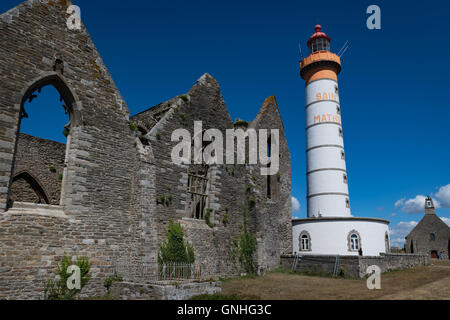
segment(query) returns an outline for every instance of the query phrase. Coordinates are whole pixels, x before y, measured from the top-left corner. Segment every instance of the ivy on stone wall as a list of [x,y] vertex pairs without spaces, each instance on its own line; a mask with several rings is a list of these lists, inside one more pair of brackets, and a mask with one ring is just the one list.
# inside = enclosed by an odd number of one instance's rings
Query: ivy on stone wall
[[211,228],[213,228],[213,225],[210,220],[211,214],[213,210],[210,208],[209,207],[206,211],[205,216],[204,218],[207,225]]
[[243,209],[243,220],[242,231],[239,237],[233,240],[231,255],[234,262],[248,274],[251,275],[255,274],[256,267],[254,261],[254,254],[256,250],[256,240],[254,236],[248,231],[247,224],[247,209],[245,206]]

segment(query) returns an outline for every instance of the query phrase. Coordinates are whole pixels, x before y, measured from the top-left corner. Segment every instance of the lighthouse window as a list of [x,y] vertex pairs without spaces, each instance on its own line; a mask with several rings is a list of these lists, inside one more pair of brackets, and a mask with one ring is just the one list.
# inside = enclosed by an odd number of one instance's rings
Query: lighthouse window
[[358,231],[354,229],[355,230],[351,230],[348,234],[347,241],[348,239],[348,251],[352,252],[353,251],[358,251],[361,247],[361,237]]
[[343,133],[342,128],[339,128],[339,136],[342,137],[343,135]]
[[329,51],[330,49],[330,44],[328,40],[324,38],[317,38],[311,42],[311,52],[324,51],[324,50]]
[[336,109],[337,114],[341,115],[339,114],[341,114],[341,110],[339,106],[337,106],[337,111]]
[[310,251],[311,249],[311,245],[310,236],[308,232],[306,231],[302,231],[299,238],[299,251]]
[[343,174],[343,181],[346,185],[348,182],[347,175],[345,174]]
[[346,203],[346,208],[350,208],[349,200],[347,197],[345,201]]
[[359,239],[358,235],[354,234],[351,234],[350,239],[350,246],[352,251],[356,251],[359,250]]
[[434,233],[430,233],[430,241],[435,241],[435,234]]
[[341,159],[344,160],[345,160],[345,152],[343,151],[341,151]]

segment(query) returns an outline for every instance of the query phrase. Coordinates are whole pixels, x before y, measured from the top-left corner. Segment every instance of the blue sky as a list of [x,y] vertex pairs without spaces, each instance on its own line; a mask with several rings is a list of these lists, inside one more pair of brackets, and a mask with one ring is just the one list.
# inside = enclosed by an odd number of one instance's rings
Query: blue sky
[[[304,218],[306,209],[304,82],[299,76],[298,41],[306,54],[306,42],[314,31],[314,25],[320,22],[323,31],[332,38],[331,50],[337,53],[347,39],[351,43],[342,60],[342,70],[339,81],[351,205],[353,215],[391,219],[392,239],[398,242],[423,215],[420,195],[432,195],[441,207],[436,213],[450,221],[450,101],[449,97],[450,81],[450,44],[448,39],[450,3],[443,1],[424,2],[406,1],[222,1],[103,1],[79,0],[73,2],[81,7],[82,19],[130,109],[132,115],[187,91],[203,73],[208,72],[218,80],[232,118],[253,119],[267,96],[276,95],[285,127],[292,160],[292,195],[299,200],[301,209],[293,215]],[[41,137],[63,141],[62,128],[67,121],[62,108],[57,107],[59,97],[53,88],[45,88],[42,95],[27,108],[32,119],[23,121],[23,130]],[[366,8],[374,3],[381,8],[381,30],[368,30]],[[2,0],[0,6],[1,13],[22,1]]]

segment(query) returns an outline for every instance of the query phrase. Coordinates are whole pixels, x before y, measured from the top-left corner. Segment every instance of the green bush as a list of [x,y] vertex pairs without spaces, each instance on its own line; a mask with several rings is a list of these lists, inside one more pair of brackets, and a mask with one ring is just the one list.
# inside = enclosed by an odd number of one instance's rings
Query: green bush
[[63,135],[67,138],[70,132],[69,131],[67,128],[64,128],[63,133]]
[[111,275],[105,278],[104,283],[104,285],[107,290],[108,294],[110,293],[110,288],[114,282],[119,282],[123,281],[123,278],[121,276],[117,275],[113,274],[115,275]]
[[226,225],[228,224],[229,220],[228,213],[225,213],[223,217],[223,224]]
[[139,130],[137,126],[134,122],[130,121],[129,124],[130,129],[134,131],[138,131]]
[[184,240],[184,232],[181,224],[177,223],[175,224],[172,220],[169,222],[169,226],[167,234],[167,240],[162,243],[159,249],[158,256],[158,262],[161,264],[165,262],[179,262],[192,263],[195,261],[195,257],[194,250],[193,246]]
[[204,218],[207,225],[211,228],[213,228],[213,225],[210,220],[211,214],[213,210],[210,208],[209,207],[206,211],[205,216]]
[[247,126],[248,124],[248,122],[244,120],[237,120],[234,124],[237,126]]
[[67,300],[74,299],[76,295],[82,291],[82,290],[87,284],[91,277],[92,276],[88,274],[91,266],[87,257],[79,257],[74,264],[80,268],[80,289],[68,289],[67,285],[67,281],[71,275],[67,273],[67,268],[73,264],[71,260],[68,256],[64,255],[64,256],[61,262],[61,267],[58,263],[57,267],[57,271],[59,278],[57,281],[49,280],[46,285],[44,292],[45,299],[50,300]]

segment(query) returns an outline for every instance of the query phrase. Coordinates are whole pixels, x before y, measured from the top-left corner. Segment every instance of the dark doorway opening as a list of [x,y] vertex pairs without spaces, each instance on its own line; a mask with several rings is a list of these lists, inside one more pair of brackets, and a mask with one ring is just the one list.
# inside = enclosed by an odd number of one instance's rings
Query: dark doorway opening
[[431,258],[434,259],[439,259],[439,256],[437,251],[436,250],[432,250],[431,253]]

